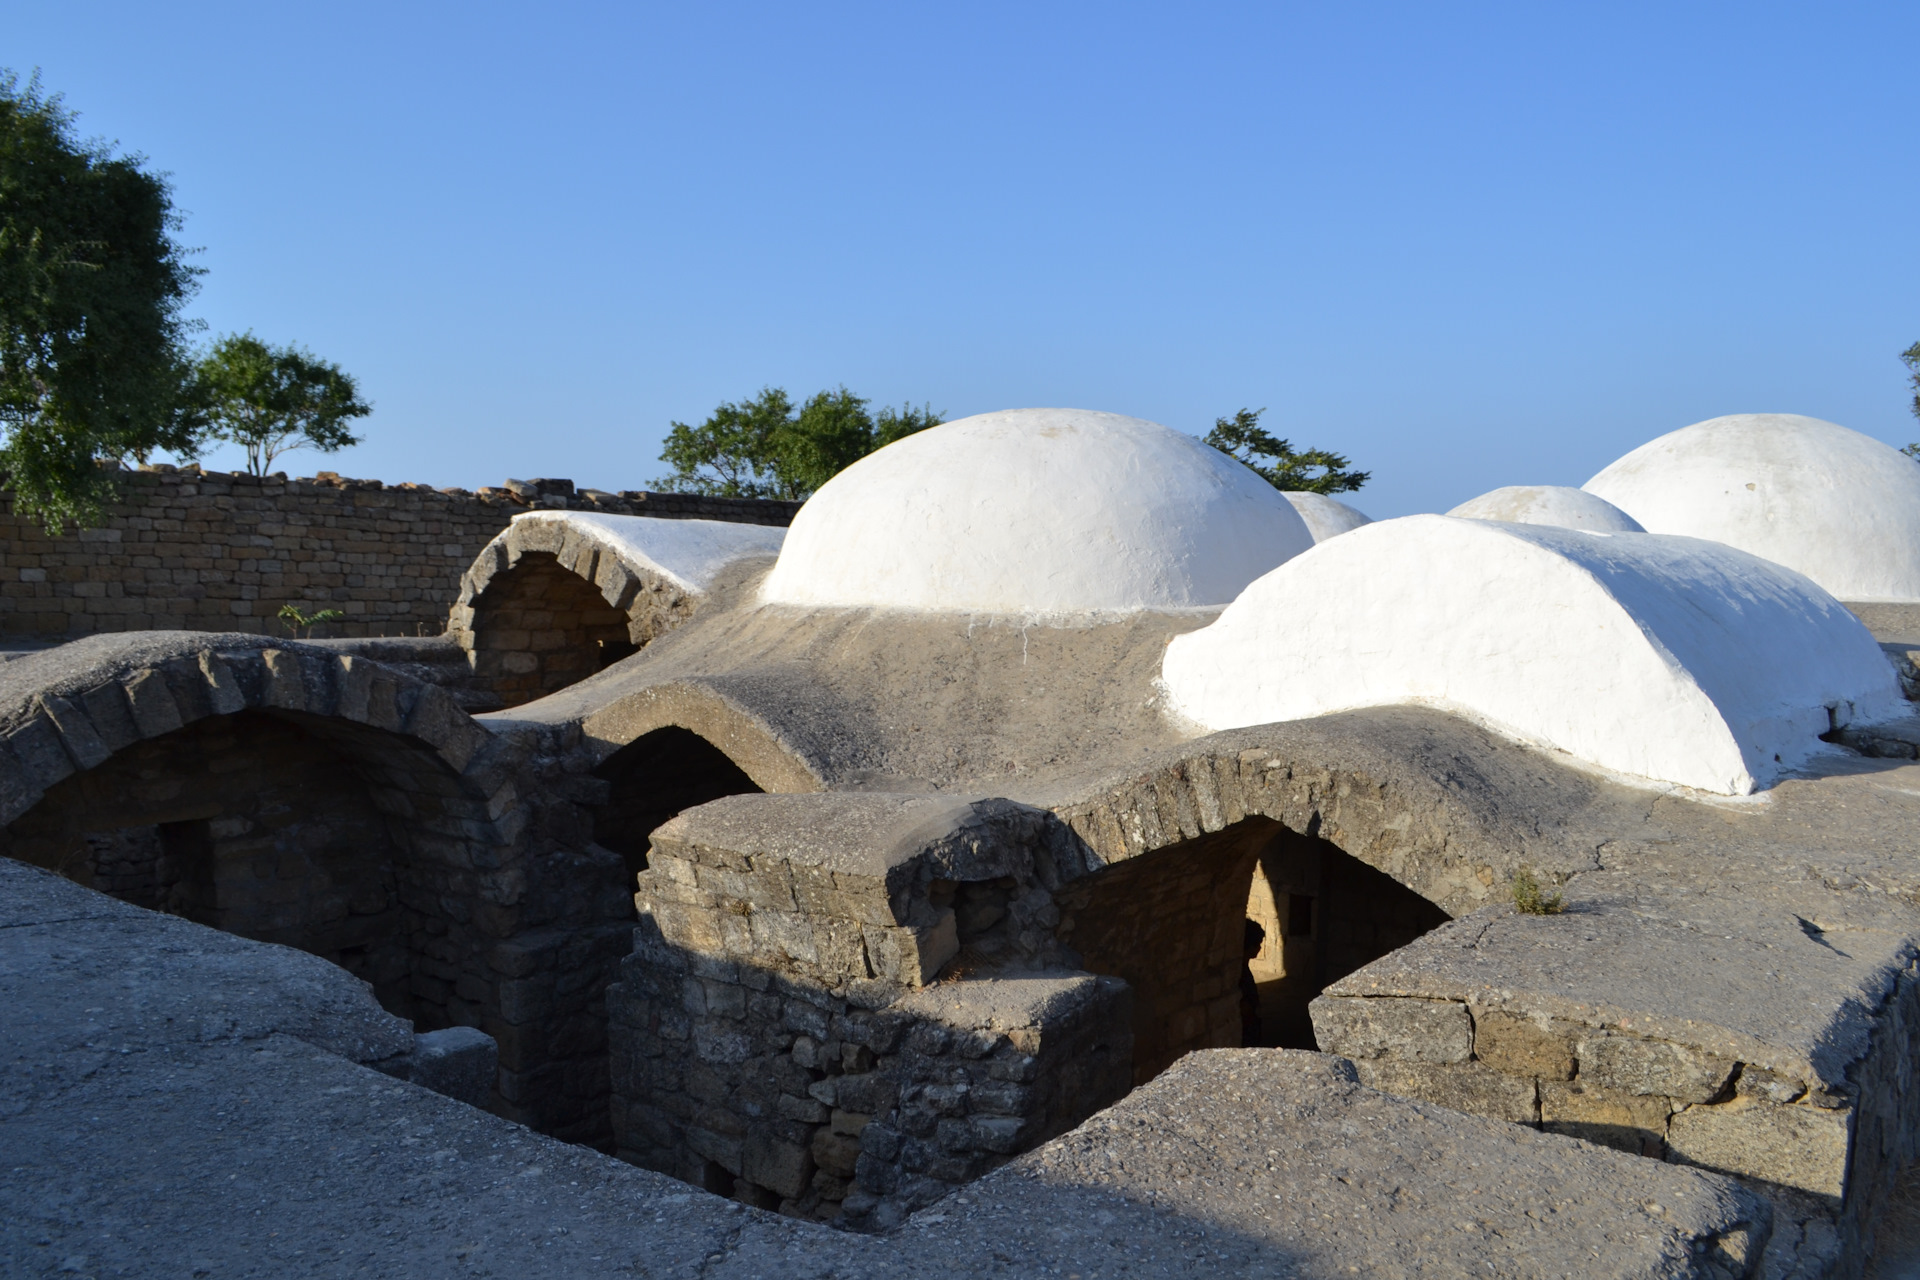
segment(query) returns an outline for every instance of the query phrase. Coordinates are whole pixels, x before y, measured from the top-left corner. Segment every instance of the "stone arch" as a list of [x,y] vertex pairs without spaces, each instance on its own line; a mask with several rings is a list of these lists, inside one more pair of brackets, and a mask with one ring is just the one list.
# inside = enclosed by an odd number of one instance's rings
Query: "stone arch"
[[[461,711],[447,691],[387,666],[320,648],[236,635],[131,633],[85,639],[10,665],[0,692],[0,827],[10,830],[74,777],[107,767],[141,745],[168,747],[188,741],[177,734],[249,721],[260,731],[303,736],[316,759],[330,750],[354,784],[330,787],[324,802],[356,787],[378,813],[394,856],[391,886],[406,952],[404,1012],[423,1030],[449,1025],[474,1025],[496,1038],[500,1051],[495,1111],[563,1138],[604,1143],[608,1130],[603,989],[631,938],[631,897],[622,893],[619,859],[586,839],[584,806],[541,788],[532,760],[566,749],[541,730],[517,725],[497,736]],[[212,815],[183,814],[166,820],[211,821]],[[563,838],[576,831],[581,847],[564,847]]]
[[[1125,978],[1134,988],[1135,1082],[1140,1084],[1193,1048],[1241,1044],[1238,1001],[1244,922],[1264,898],[1281,930],[1262,953],[1269,982],[1260,999],[1265,1042],[1313,1048],[1305,1003],[1329,983],[1496,896],[1521,864],[1558,872],[1571,852],[1542,834],[1538,817],[1512,811],[1530,800],[1569,804],[1587,783],[1570,775],[1550,794],[1532,766],[1528,785],[1481,785],[1519,752],[1466,725],[1418,711],[1368,712],[1369,734],[1350,734],[1334,723],[1306,723],[1215,735],[1168,754],[1156,767],[1054,811],[1078,835],[1089,874],[1061,888],[1059,935],[1091,970]],[[1452,736],[1451,759],[1414,761],[1372,743],[1412,724]],[[1301,940],[1287,956],[1287,927],[1296,898],[1310,900]]]
[[698,598],[662,574],[637,562],[612,542],[595,536],[590,527],[543,520],[518,519],[484,548],[462,579],[459,594],[449,616],[448,631],[467,652],[478,680],[507,708],[537,699],[595,673],[683,623],[692,614]]
[[608,756],[593,773],[608,785],[607,799],[595,812],[594,835],[595,842],[622,855],[630,884],[646,868],[650,833],[685,809],[730,795],[760,793],[765,790],[721,749],[689,728],[666,724],[643,734]]
[[485,941],[449,918],[447,903],[486,897],[470,868],[501,860],[475,851],[512,844],[482,767],[491,735],[457,709],[445,691],[359,658],[315,650],[218,648],[188,642],[149,665],[136,636],[88,671],[69,676],[0,717],[0,772],[11,784],[0,800],[0,852],[53,869],[139,905],[321,954],[371,982],[385,1006],[425,1027],[483,1024],[498,1001],[482,958]]
[[811,793],[828,789],[824,770],[814,755],[794,743],[739,700],[707,681],[668,681],[626,694],[593,711],[582,721],[582,731],[604,760],[644,735],[666,727],[684,728],[718,750],[751,780],[756,790],[771,793]]

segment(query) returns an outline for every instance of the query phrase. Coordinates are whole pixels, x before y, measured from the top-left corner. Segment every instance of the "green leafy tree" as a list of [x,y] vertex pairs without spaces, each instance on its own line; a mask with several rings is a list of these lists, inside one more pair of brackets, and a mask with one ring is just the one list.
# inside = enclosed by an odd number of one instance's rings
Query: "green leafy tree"
[[1370,472],[1349,470],[1350,462],[1345,456],[1322,450],[1293,451],[1289,441],[1277,438],[1258,426],[1259,416],[1266,411],[1242,409],[1232,418],[1219,418],[1204,441],[1248,466],[1277,489],[1332,494],[1360,489],[1370,477]]
[[372,408],[360,399],[354,379],[336,364],[320,360],[297,346],[270,347],[250,333],[226,336],[198,363],[196,393],[207,417],[200,439],[235,444],[244,450],[250,473],[265,476],[278,456],[303,447],[329,453],[360,442],[347,428],[349,420],[369,414]]
[[53,530],[98,522],[115,489],[100,460],[143,459],[156,448],[189,452],[197,425],[181,309],[195,289],[197,272],[173,236],[180,226],[165,178],[145,171],[143,156],[115,156],[107,144],[79,139],[60,97],[43,93],[37,75],[23,86],[13,73],[0,71],[0,474],[18,509]]
[[[1910,407],[1915,417],[1920,418],[1920,342],[1916,342],[1900,355],[1909,372],[1909,383],[1914,392]],[[1906,446],[1902,451],[1909,456],[1920,460],[1920,441]]]
[[847,466],[879,448],[943,421],[929,406],[881,409],[877,415],[868,412],[868,401],[842,388],[819,392],[796,409],[785,390],[765,387],[758,396],[736,403],[723,403],[699,426],[673,422],[660,459],[675,469],[673,474],[652,482],[663,489],[723,496],[804,500]]

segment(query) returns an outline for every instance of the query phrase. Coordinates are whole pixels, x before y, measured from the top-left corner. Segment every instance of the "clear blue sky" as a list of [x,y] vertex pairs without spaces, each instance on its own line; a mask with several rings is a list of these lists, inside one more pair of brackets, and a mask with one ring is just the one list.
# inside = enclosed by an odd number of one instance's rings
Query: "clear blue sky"
[[626,489],[653,479],[665,427],[773,383],[799,394],[842,383],[879,402],[927,401],[950,417],[1031,404],[1104,408],[1203,432],[1215,416],[1264,405],[1278,435],[1348,453],[1377,479],[1352,500],[1375,517],[1444,508],[1502,483],[1575,483],[1651,436],[1724,412],[1781,411],[1823,416],[1897,444],[1920,437],[1896,355],[1920,334],[1920,4],[775,5],[23,4],[0,0],[0,64],[42,75],[98,134],[170,170],[206,280],[193,311],[212,328],[302,342],[356,374],[376,406],[364,445],[332,457],[295,453],[290,467],[469,487],[538,474]]

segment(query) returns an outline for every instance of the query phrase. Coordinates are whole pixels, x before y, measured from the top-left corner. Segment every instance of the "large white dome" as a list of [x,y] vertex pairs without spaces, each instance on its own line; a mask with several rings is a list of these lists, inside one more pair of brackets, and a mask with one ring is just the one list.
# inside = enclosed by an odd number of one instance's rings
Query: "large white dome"
[[1457,506],[1445,514],[1454,517],[1571,528],[1593,532],[1645,532],[1641,525],[1626,513],[1604,499],[1580,489],[1561,486],[1506,486],[1489,492]]
[[1797,415],[1752,414],[1720,417],[1675,431],[1635,449],[1592,478],[1584,488],[1626,511],[1650,531],[1705,538],[1731,545],[1801,572],[1842,600],[1920,600],[1920,465],[1877,440],[1829,422]]
[[761,594],[766,603],[1045,615],[1224,605],[1255,579],[1313,545],[1312,534],[1285,497],[1245,466],[1191,436],[1144,420],[1082,409],[1021,409],[985,414],[948,423],[907,437],[853,464],[824,485],[798,512]]

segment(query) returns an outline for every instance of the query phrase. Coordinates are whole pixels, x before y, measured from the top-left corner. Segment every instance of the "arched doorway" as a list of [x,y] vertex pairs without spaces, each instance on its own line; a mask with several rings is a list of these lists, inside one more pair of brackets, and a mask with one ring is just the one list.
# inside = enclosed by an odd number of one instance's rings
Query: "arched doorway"
[[1345,853],[1330,842],[1281,827],[1261,852],[1252,873],[1246,916],[1264,929],[1264,943],[1248,964],[1258,994],[1259,1044],[1298,1049],[1317,1049],[1307,1004],[1328,986],[1365,965],[1409,943],[1449,919],[1448,913],[1382,872]]
[[1253,962],[1262,1044],[1314,1048],[1305,1006],[1323,987],[1449,919],[1443,910],[1325,840],[1295,832],[1268,818],[1252,817],[1220,830],[1118,862],[1059,891],[1060,936],[1090,971],[1122,977],[1133,989],[1134,1085],[1142,1084],[1192,1050],[1243,1044],[1242,998],[1247,922],[1255,919],[1267,932],[1266,944]]
[[527,551],[509,568],[494,577],[472,605],[472,660],[477,678],[505,707],[520,705],[560,690],[637,651],[625,612],[612,606],[593,584],[563,567],[554,553]]
[[608,798],[595,813],[595,843],[622,855],[626,863],[629,890],[635,876],[645,869],[650,833],[683,810],[726,796],[764,791],[730,757],[698,734],[678,726],[666,726],[642,735],[613,754],[595,770],[595,775],[609,784]]
[[0,853],[53,870],[117,898],[250,938],[291,946],[329,959],[371,984],[384,1008],[412,1019],[426,1012],[415,998],[411,940],[417,930],[403,904],[395,836],[374,791],[340,750],[282,715],[249,710],[197,721],[165,736],[140,741],[49,789],[39,803],[0,832]]

